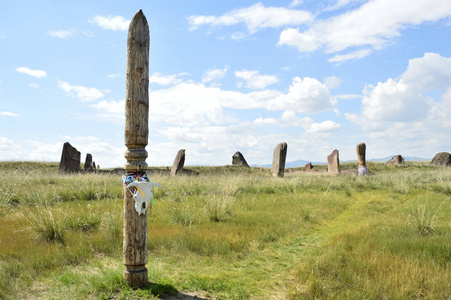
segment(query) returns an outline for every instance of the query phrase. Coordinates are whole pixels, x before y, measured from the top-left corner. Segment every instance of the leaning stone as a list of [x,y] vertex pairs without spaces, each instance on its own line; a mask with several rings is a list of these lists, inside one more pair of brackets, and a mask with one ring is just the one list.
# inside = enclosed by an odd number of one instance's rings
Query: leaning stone
[[387,165],[392,166],[403,166],[405,162],[404,158],[400,155],[396,155],[388,161],[386,163]]
[[249,168],[250,167],[246,161],[243,155],[238,151],[232,156],[232,165],[235,166],[244,166]]
[[89,172],[93,171],[92,160],[92,155],[88,153],[89,154],[86,154],[85,162],[84,166],[84,170],[85,172]]
[[69,173],[79,172],[80,170],[80,159],[81,153],[75,148],[68,142],[64,143],[63,148],[61,159],[59,167],[59,172],[60,174]]
[[305,166],[305,170],[306,172],[311,171],[312,168],[313,170],[314,166],[313,167],[312,163],[309,162],[309,164],[308,162]]
[[431,162],[431,164],[438,166],[451,166],[451,154],[447,152],[440,152],[435,155]]
[[274,150],[273,155],[272,172],[273,176],[282,177],[284,176],[285,165],[287,152],[287,144],[288,143],[285,142],[278,144],[276,148]]
[[339,152],[336,148],[327,158],[328,162],[328,173],[331,175],[335,175],[339,174]]
[[180,149],[182,150],[179,150],[176,156],[171,169],[171,176],[174,176],[182,172],[184,166],[185,158],[185,149]]

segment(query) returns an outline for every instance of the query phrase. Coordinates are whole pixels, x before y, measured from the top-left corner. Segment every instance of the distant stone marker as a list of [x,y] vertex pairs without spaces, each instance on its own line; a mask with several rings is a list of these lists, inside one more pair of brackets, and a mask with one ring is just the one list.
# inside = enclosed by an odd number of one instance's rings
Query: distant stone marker
[[96,164],[93,160],[92,165],[92,167],[95,171],[97,168],[96,169]]
[[287,152],[287,144],[288,143],[285,142],[278,144],[274,150],[273,155],[272,172],[273,176],[282,177],[284,176],[285,165]]
[[331,175],[335,175],[339,174],[339,152],[336,148],[327,158],[328,162],[328,173]]
[[93,168],[92,155],[88,153],[86,155],[84,167],[84,171],[89,172],[93,171]]
[[238,151],[232,156],[232,165],[235,166],[244,166],[249,168],[250,167],[246,161],[243,155]]
[[182,172],[184,166],[185,158],[185,149],[180,149],[182,150],[179,150],[176,156],[171,169],[171,176],[174,176]]
[[370,173],[369,172],[366,166],[366,144],[364,143],[359,143],[356,148],[356,150],[358,158],[358,167],[357,174],[360,176],[368,175]]
[[311,171],[312,168],[313,170],[314,166],[313,167],[312,163],[309,162],[309,164],[308,162],[305,166],[305,170],[306,172]]
[[435,155],[431,162],[431,164],[438,166],[451,166],[451,154],[447,152],[440,152]]
[[79,172],[80,170],[80,159],[81,153],[68,142],[66,142],[63,146],[62,154],[60,163],[59,168],[59,173],[61,174]]
[[400,166],[404,165],[405,161],[403,157],[400,155],[396,155],[388,161],[386,163],[387,165],[392,166]]

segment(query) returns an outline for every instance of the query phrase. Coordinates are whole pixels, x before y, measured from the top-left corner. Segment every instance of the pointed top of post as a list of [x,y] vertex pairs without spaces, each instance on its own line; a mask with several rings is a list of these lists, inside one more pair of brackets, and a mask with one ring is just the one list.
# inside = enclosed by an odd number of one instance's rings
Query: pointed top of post
[[129,38],[132,37],[139,43],[141,44],[145,42],[149,39],[149,28],[147,20],[144,14],[141,9],[134,15],[134,16],[131,21],[129,27]]

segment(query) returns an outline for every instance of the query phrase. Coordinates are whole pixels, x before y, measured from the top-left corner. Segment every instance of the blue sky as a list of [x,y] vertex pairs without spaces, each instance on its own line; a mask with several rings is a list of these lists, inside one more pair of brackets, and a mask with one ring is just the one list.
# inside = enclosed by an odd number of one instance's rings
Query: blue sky
[[186,149],[186,165],[230,165],[233,154],[239,150],[250,164],[271,164],[273,149],[281,142],[288,142],[287,162],[297,160],[323,161],[335,149],[340,150],[340,160],[356,159],[355,146],[361,142],[367,143],[367,158],[379,158],[397,154],[431,158],[438,152],[451,150],[451,1],[435,0],[412,0],[241,1],[13,1],[0,1],[0,160],[59,161],[63,143],[68,141],[80,151],[83,162],[88,152],[101,167],[120,167],[124,165],[124,115],[126,44],[129,20],[142,8],[151,31],[148,165],[153,166],[171,166],[178,149]]

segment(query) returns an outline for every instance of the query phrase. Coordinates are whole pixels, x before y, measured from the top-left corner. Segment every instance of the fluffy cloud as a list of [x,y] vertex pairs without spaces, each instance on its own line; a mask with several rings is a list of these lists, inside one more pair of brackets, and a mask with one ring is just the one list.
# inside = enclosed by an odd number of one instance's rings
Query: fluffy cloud
[[70,96],[79,98],[82,102],[89,102],[94,101],[103,97],[104,95],[101,91],[95,88],[81,86],[79,85],[70,85],[69,83],[65,82],[58,82],[58,87],[63,90],[70,95]]
[[68,30],[60,30],[52,31],[48,32],[49,35],[53,37],[62,38],[68,38],[74,36],[76,33],[77,32],[76,29],[72,29]]
[[[325,46],[326,53],[338,52],[354,47],[365,47],[364,52],[352,52],[352,58],[359,58],[368,55],[368,47],[375,49],[380,49],[390,40],[400,35],[402,30],[409,26],[419,25],[425,22],[433,22],[451,16],[451,2],[439,0],[420,0],[416,1],[404,0],[395,1],[387,0],[370,0],[356,9],[331,18],[317,21],[309,28],[302,32],[298,29],[288,28],[281,32],[278,45],[295,46],[299,51],[304,52],[315,51]],[[350,59],[345,55],[335,56],[331,61],[336,62]]]
[[313,123],[307,131],[309,133],[325,133],[337,131],[341,128],[341,124],[337,123],[333,121],[328,120],[320,123]]
[[391,122],[398,121],[414,121],[425,117],[427,113],[428,108],[430,108],[425,99],[414,87],[406,83],[402,79],[398,81],[390,79],[383,83],[379,82],[376,87],[368,86],[364,91],[364,96],[362,100],[363,108],[363,116],[372,121],[387,121]]
[[366,119],[377,122],[408,122],[417,121],[425,118],[433,106],[432,99],[425,97],[424,93],[428,91],[448,88],[451,84],[451,58],[443,57],[435,53],[426,53],[423,57],[409,60],[407,70],[401,75],[399,80],[390,78],[385,82],[380,82],[375,86],[367,86],[363,92],[364,96],[362,100],[363,107],[362,116]]
[[102,16],[96,15],[91,18],[89,22],[108,30],[118,31],[124,31],[128,30],[130,21],[121,16],[112,16],[110,15],[106,16]]
[[227,68],[220,69],[216,68],[217,69],[213,69],[209,70],[203,74],[202,78],[202,82],[204,83],[214,81],[212,80],[223,78],[227,72]]
[[182,75],[184,75],[187,73],[182,73],[170,75],[165,76],[160,74],[159,72],[156,72],[152,74],[149,79],[149,84],[155,83],[159,85],[164,86],[176,84],[181,82],[183,81],[179,78],[178,77]]
[[45,71],[41,70],[34,70],[30,69],[27,67],[18,67],[16,70],[17,72],[26,74],[32,76],[36,78],[47,77],[47,73]]
[[410,59],[408,65],[407,70],[400,76],[404,81],[415,86],[416,89],[426,91],[437,89],[443,89],[449,87],[451,84],[451,58],[443,57],[436,53],[425,53],[423,57],[421,58]]
[[290,110],[302,113],[316,113],[333,109],[336,102],[331,97],[330,92],[327,87],[316,79],[307,77],[302,80],[299,76],[294,78],[287,94],[283,94],[269,101],[268,108],[270,110]]
[[[364,89],[362,101],[362,111],[361,115],[346,113],[345,118],[366,131],[365,138],[367,145],[373,143],[373,155],[381,157],[392,154],[397,148],[396,152],[404,151],[403,155],[431,158],[439,148],[445,150],[449,145],[449,132],[451,125],[449,117],[451,113],[451,77],[449,72],[450,64],[450,59],[434,53],[426,53],[423,57],[411,59],[405,72],[397,79],[390,78],[384,82],[380,82],[375,86],[369,86]],[[431,90],[443,92],[440,99],[431,99],[423,94]]]
[[337,88],[341,85],[342,81],[341,79],[335,76],[331,76],[324,78],[324,83],[328,89],[333,89]]
[[221,26],[228,26],[235,25],[239,23],[244,23],[250,33],[254,33],[263,28],[276,28],[289,25],[299,25],[311,21],[313,18],[312,14],[306,11],[300,10],[292,10],[281,7],[265,7],[260,2],[249,7],[235,10],[218,17],[214,16],[205,16],[199,15],[191,16],[187,19],[191,25],[190,30],[195,30],[199,27],[204,25]]
[[[263,89],[270,85],[277,83],[279,80],[276,76],[270,75],[259,75],[259,71],[240,70],[242,71],[236,71],[235,74],[236,77],[242,79],[246,81],[246,87],[252,89]],[[237,85],[240,87],[241,85],[242,84]]]

